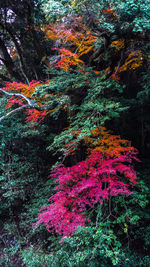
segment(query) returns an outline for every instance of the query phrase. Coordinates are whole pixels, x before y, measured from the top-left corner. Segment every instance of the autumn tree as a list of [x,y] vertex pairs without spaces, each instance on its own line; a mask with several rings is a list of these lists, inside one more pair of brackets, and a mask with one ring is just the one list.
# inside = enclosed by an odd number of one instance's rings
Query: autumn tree
[[[148,202],[149,182],[149,115],[149,2],[131,0],[123,2],[119,0],[106,1],[88,0],[78,1],[17,0],[13,1],[1,1],[0,43],[1,65],[0,75],[2,83],[0,91],[0,154],[1,158],[0,167],[0,194],[2,201],[0,212],[0,217],[2,224],[1,244],[3,252],[0,256],[1,265],[7,266],[21,265],[34,266],[100,266],[130,266],[149,266],[150,231]],[[136,147],[139,151],[139,162]]]
[[[87,207],[94,208],[99,203],[103,206],[103,201],[121,194],[127,196],[131,194],[130,185],[136,184],[136,174],[131,165],[133,159],[137,161],[137,152],[134,148],[129,146],[128,141],[122,140],[117,136],[110,135],[105,129],[94,129],[91,133],[92,136],[97,137],[97,145],[93,140],[94,148],[88,158],[84,161],[82,161],[71,167],[59,166],[53,172],[51,176],[55,177],[59,184],[56,188],[59,191],[51,197],[52,204],[44,208],[44,211],[39,216],[38,224],[42,222],[46,225],[48,230],[51,231],[55,230],[58,233],[67,236],[75,232],[78,226],[85,226],[90,219],[89,215],[85,216],[84,213],[89,208]],[[89,138],[87,142],[91,143],[91,139]],[[123,182],[125,178],[127,181]]]

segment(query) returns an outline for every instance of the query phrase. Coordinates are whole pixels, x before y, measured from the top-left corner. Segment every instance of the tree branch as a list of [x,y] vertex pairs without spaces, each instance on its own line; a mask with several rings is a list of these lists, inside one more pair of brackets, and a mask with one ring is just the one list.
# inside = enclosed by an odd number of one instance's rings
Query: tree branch
[[0,88],[0,91],[7,95],[12,96],[20,96],[26,100],[27,104],[25,104],[9,112],[5,115],[1,117],[0,118],[0,122],[4,119],[10,116],[14,113],[23,109],[37,109],[39,111],[47,110],[55,108],[54,107],[54,102],[53,105],[41,106],[38,105],[33,103],[32,102],[29,98],[20,93],[11,93],[7,92],[4,90]]
[[9,117],[10,116],[14,113],[21,110],[26,108],[30,108],[31,107],[27,104],[25,105],[24,105],[13,110],[9,112],[5,115],[1,117],[0,118],[0,122],[4,119]]
[[4,90],[0,88],[0,92],[1,91],[5,94],[11,96],[20,96],[25,99],[29,106],[33,107],[34,105],[31,100],[24,95],[20,93],[9,93]]

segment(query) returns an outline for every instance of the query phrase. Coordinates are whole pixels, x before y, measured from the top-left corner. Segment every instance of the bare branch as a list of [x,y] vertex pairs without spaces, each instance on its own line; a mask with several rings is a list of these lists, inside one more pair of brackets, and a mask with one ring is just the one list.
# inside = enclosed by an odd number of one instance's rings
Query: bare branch
[[[39,111],[49,110],[53,109],[57,106],[57,102],[55,103],[50,104],[52,105],[46,105],[40,106],[37,104],[32,103],[32,101],[27,97],[20,93],[11,93],[7,92],[4,90],[0,88],[0,91],[7,95],[12,96],[20,96],[26,100],[27,104],[25,104],[9,112],[5,115],[1,117],[0,118],[0,122],[4,119],[10,116],[14,113],[23,109],[35,109]],[[63,102],[62,105],[64,104]]]
[[9,117],[10,116],[14,113],[23,109],[31,108],[35,108],[35,107],[31,100],[22,94],[20,93],[11,93],[7,92],[4,90],[0,88],[0,91],[9,96],[20,96],[25,99],[28,104],[26,104],[15,109],[9,112],[5,115],[1,117],[0,118],[0,122],[4,119]]
[[23,109],[29,108],[30,106],[26,104],[27,105],[24,105],[13,110],[9,112],[5,115],[1,117],[0,118],[0,122],[4,119],[9,117],[10,116],[14,113]]
[[27,104],[24,105],[19,107],[9,112],[5,115],[1,117],[0,118],[0,122],[5,119],[11,116],[12,114],[17,112],[18,111],[25,109],[38,109],[36,110],[41,111],[51,109],[53,108],[52,105],[46,106],[41,106],[35,105],[31,106]]
[[33,107],[34,105],[31,100],[24,95],[20,93],[11,93],[7,92],[4,90],[0,88],[0,92],[1,91],[5,94],[11,96],[20,96],[26,100],[29,106]]

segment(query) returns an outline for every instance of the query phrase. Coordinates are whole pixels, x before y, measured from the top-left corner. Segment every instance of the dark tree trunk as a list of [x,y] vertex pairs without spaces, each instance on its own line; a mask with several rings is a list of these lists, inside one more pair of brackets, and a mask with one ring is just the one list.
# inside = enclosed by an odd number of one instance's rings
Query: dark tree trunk
[[19,72],[17,72],[13,62],[9,54],[6,46],[3,40],[0,37],[0,48],[2,55],[1,59],[2,61],[5,65],[7,69],[7,70],[12,77],[13,77],[18,81],[22,81],[22,78]]

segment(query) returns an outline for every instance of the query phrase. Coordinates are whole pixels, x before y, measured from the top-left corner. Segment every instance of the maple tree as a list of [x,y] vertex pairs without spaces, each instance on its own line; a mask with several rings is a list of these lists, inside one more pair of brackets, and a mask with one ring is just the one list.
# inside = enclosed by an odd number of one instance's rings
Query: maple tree
[[[55,66],[65,70],[67,71],[69,70],[71,66],[78,65],[83,65],[84,62],[80,59],[81,56],[87,54],[91,51],[93,50],[94,52],[94,43],[97,39],[97,37],[92,34],[86,27],[83,23],[82,21],[82,17],[72,17],[71,22],[67,21],[67,17],[65,23],[61,23],[55,26],[45,25],[42,29],[44,32],[47,38],[56,42],[60,45],[65,47],[60,49],[56,48],[53,49],[57,50],[60,54],[60,58],[61,57],[55,65]],[[69,48],[70,49],[66,49],[66,44]]]
[[[11,81],[1,90],[1,114],[0,121],[7,118],[0,126],[0,154],[1,158],[0,171],[0,194],[2,198],[1,217],[8,232],[8,241],[13,239],[15,245],[2,253],[2,265],[24,264],[28,266],[84,266],[115,266],[133,265],[149,266],[149,261],[146,255],[149,248],[149,215],[147,198],[149,191],[149,168],[142,163],[138,165],[138,178],[134,169],[134,161],[138,161],[137,151],[128,140],[132,140],[134,146],[140,150],[141,158],[148,160],[149,150],[149,114],[148,110],[149,100],[149,22],[148,0],[129,0],[124,2],[119,0],[105,1],[94,0],[90,1],[83,0],[79,1],[16,0],[3,3],[1,10],[2,23],[0,21],[1,35],[0,39],[1,55],[1,70],[0,77],[3,85],[6,80]],[[36,226],[41,223],[45,224],[49,232],[54,232],[58,234],[50,235],[44,227],[38,227],[34,232],[31,226],[36,221],[41,205],[42,207]],[[21,263],[7,262],[7,251],[9,255],[14,253],[21,258]],[[16,116],[10,118],[14,111],[25,110],[23,116],[17,112]],[[59,244],[59,235],[70,237],[63,239],[63,243]],[[5,244],[5,230],[1,241]],[[119,135],[114,135],[106,129],[110,129]],[[50,168],[54,170],[49,177]],[[43,12],[38,14],[42,6]],[[46,203],[49,195],[50,203]],[[7,225],[6,217],[10,218]],[[140,170],[142,164],[144,172]]]
[[55,231],[64,236],[68,236],[75,232],[78,226],[85,226],[90,219],[85,215],[85,211],[90,207],[92,208],[99,203],[102,205],[104,200],[108,200],[112,196],[117,196],[119,193],[127,196],[131,194],[130,186],[136,184],[136,173],[131,164],[133,160],[137,160],[137,152],[133,147],[129,147],[129,142],[120,138],[119,136],[114,136],[108,133],[105,128],[91,130],[91,138],[85,138],[86,145],[92,143],[92,148],[94,142],[92,138],[96,138],[96,144],[94,144],[95,148],[90,150],[90,154],[86,160],[82,161],[71,167],[60,166],[55,169],[50,177],[57,177],[56,181],[60,184],[55,188],[59,191],[49,199],[53,203],[41,210],[43,210],[36,225],[43,222],[47,227],[48,231]]
[[[55,26],[45,25],[42,29],[48,39],[53,40],[57,44],[57,48],[52,48],[60,53],[60,57],[57,62],[54,66],[66,71],[70,70],[71,66],[78,66],[83,69],[84,62],[82,59],[82,55],[88,54],[92,52],[92,56],[90,59],[88,64],[91,64],[91,58],[98,61],[97,55],[99,55],[94,46],[98,38],[98,34],[90,31],[83,22],[83,18],[81,17],[72,17],[71,26],[68,17],[64,18],[65,23],[60,23]],[[113,55],[119,56],[120,59],[117,65],[111,62],[111,57],[106,70],[105,68],[105,73],[111,73],[111,78],[117,82],[119,82],[120,78],[119,76],[122,72],[129,71],[134,71],[143,66],[144,61],[144,57],[148,63],[148,58],[143,55],[142,50],[137,50],[134,44],[137,41],[133,39],[120,38],[108,43],[108,47],[113,47],[116,51],[111,51],[113,60]],[[102,14],[109,20],[113,19],[115,24],[117,21],[117,17],[116,13],[113,9],[109,7],[108,9],[103,9]],[[100,38],[100,39],[103,44],[103,39]],[[97,21],[95,25],[97,25]]]

